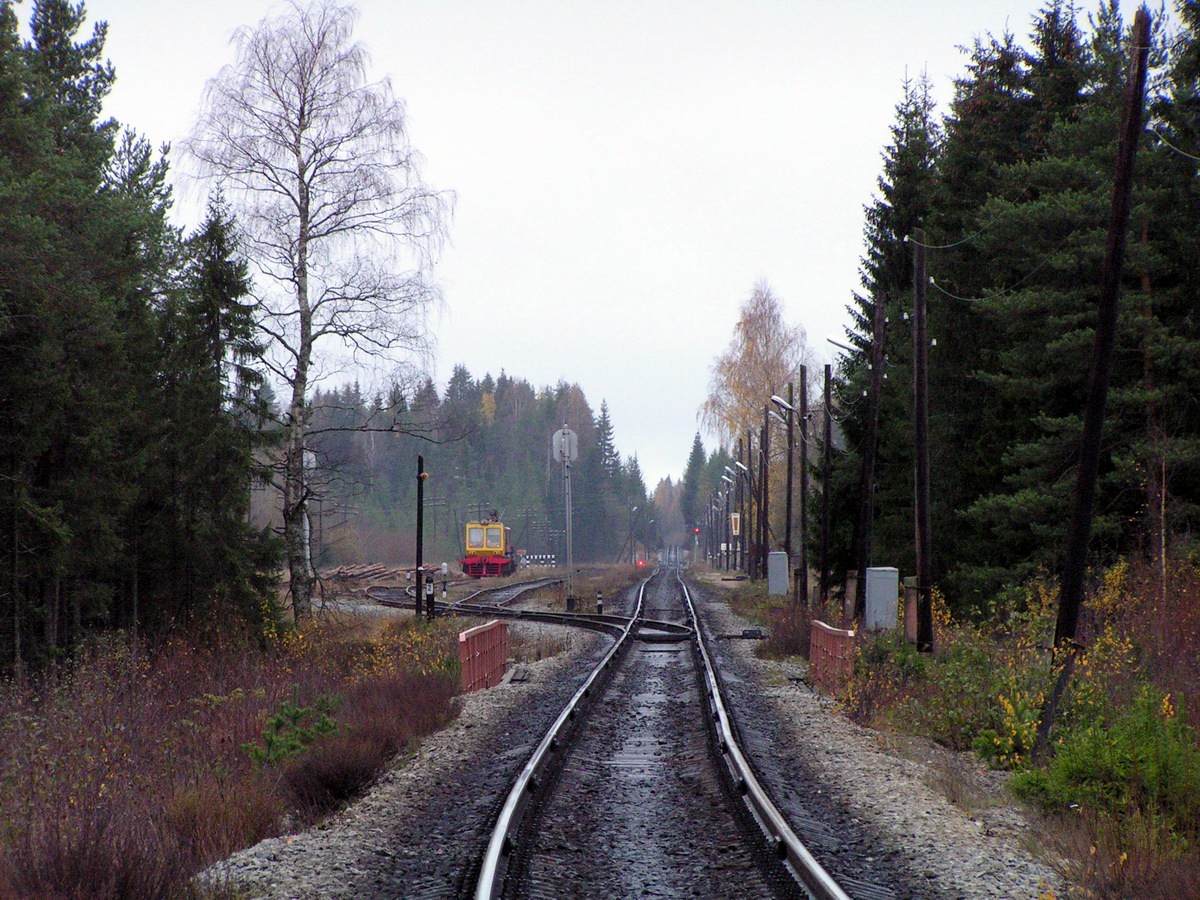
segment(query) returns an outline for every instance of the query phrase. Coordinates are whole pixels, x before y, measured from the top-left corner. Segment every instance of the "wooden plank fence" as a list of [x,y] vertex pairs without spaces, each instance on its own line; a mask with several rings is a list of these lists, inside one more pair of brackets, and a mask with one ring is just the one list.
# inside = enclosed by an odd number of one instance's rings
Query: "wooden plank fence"
[[459,651],[462,675],[462,689],[466,693],[498,685],[505,673],[508,656],[507,623],[495,619],[485,624],[459,633]]
[[830,694],[838,694],[852,673],[856,635],[854,631],[834,628],[823,622],[813,619],[811,631],[809,672],[811,681]]

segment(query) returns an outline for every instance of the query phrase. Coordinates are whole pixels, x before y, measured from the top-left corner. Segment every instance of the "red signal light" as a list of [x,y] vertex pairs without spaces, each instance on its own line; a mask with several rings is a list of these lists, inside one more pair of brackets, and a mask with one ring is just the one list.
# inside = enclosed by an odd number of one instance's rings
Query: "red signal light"
[[693,532],[695,534],[699,534],[701,530],[699,527],[694,527]]

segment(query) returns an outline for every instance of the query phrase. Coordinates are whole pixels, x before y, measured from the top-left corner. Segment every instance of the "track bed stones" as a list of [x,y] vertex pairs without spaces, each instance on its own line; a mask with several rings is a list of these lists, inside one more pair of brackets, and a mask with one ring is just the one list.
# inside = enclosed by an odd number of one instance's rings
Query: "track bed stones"
[[[515,897],[657,897],[788,896],[793,893],[764,874],[762,838],[746,824],[721,780],[712,751],[690,643],[637,642],[576,739],[543,811]],[[680,599],[671,597],[674,580],[658,579],[647,593],[646,614],[658,619],[683,621]]]
[[[726,640],[713,642],[733,711],[749,753],[774,796],[809,847],[854,898],[1036,898],[1067,895],[1062,879],[1045,863],[1033,857],[1025,847],[1036,844],[1036,828],[1003,787],[1003,776],[986,770],[971,758],[920,742],[895,739],[857,725],[837,713],[832,700],[814,692],[802,681],[805,671],[802,661],[772,661],[756,657],[754,641]],[[711,634],[736,634],[753,625],[732,613],[720,589],[697,584],[695,594],[701,618]],[[955,804],[937,787],[948,764],[972,772],[974,803]]]

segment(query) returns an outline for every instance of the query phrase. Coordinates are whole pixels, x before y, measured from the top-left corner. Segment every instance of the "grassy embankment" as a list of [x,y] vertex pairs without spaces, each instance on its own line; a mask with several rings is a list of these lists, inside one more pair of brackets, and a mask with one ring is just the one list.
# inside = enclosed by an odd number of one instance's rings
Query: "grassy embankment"
[[[1190,560],[1173,562],[1165,575],[1147,566],[1121,564],[1106,573],[1102,586],[1086,604],[1079,637],[1083,648],[1052,738],[1052,752],[1046,763],[1034,765],[1030,758],[1041,708],[1052,682],[1047,648],[1052,642],[1057,593],[1048,582],[1038,582],[993,609],[986,623],[957,622],[935,598],[935,655],[919,655],[899,631],[865,638],[859,645],[854,677],[840,698],[843,711],[855,720],[881,730],[923,736],[951,749],[973,751],[992,766],[1013,771],[1010,786],[1049,817],[1049,855],[1088,896],[1171,898],[1200,896],[1200,644],[1200,565]],[[802,635],[783,598],[766,598],[762,586],[742,583],[730,595],[736,612],[776,629],[761,650],[768,656],[798,652]]]
[[269,636],[265,642],[230,641],[200,648],[175,639],[149,651],[115,636],[94,639],[67,664],[24,685],[0,684],[0,896],[140,898],[189,896],[189,878],[206,865],[263,838],[314,822],[360,792],[399,751],[452,718],[451,699],[458,689],[457,622],[368,624],[315,621]]
[[[259,840],[312,824],[356,796],[404,749],[453,718],[451,700],[460,687],[456,635],[473,621],[440,619],[432,624],[411,620],[347,619],[342,615],[281,629],[262,640],[170,641],[150,650],[114,635],[93,639],[67,663],[25,684],[0,683],[0,897],[138,898],[189,896],[191,877],[205,866]],[[639,577],[628,567],[585,568],[575,582],[582,609],[593,609],[596,590],[610,598]],[[561,652],[569,643],[561,634],[534,630],[509,646],[518,661],[533,661]],[[541,600],[552,608],[566,606],[565,589],[544,591]]]

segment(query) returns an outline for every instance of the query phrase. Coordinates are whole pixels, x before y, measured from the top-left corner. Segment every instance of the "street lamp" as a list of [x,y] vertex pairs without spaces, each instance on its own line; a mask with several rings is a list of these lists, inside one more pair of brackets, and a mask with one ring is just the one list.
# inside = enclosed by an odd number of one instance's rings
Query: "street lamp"
[[[730,567],[731,549],[730,542],[732,527],[732,521],[730,507],[731,496],[735,491],[737,486],[734,479],[722,473],[721,480],[730,485],[724,492],[725,556],[725,567],[727,571]],[[733,554],[734,563],[736,567],[737,558],[736,554]],[[739,519],[739,529],[741,523]]]

